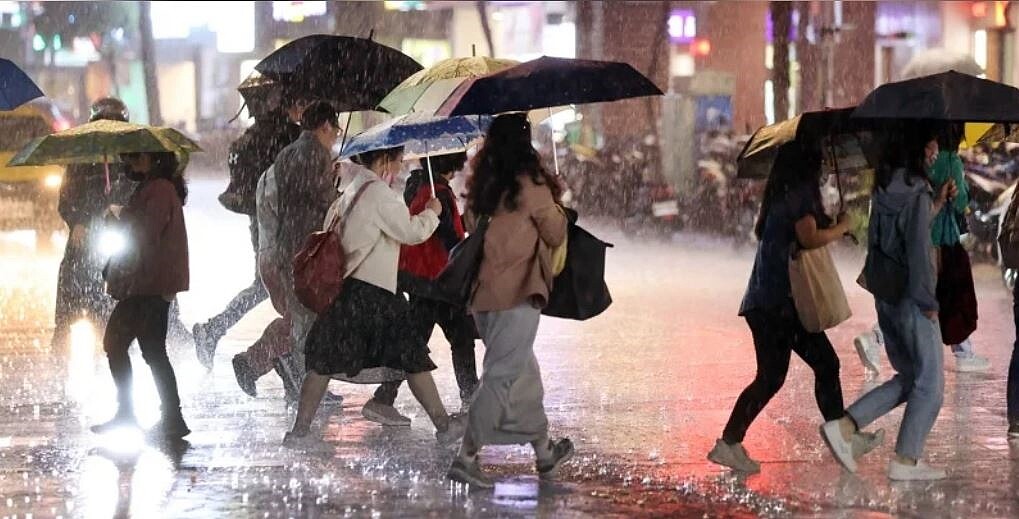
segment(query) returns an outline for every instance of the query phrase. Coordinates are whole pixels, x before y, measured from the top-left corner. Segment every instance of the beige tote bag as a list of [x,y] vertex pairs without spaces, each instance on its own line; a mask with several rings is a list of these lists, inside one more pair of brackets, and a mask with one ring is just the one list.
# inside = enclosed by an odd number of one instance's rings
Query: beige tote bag
[[800,249],[791,254],[789,264],[789,275],[792,294],[797,313],[802,324],[807,331],[813,333],[823,332],[845,321],[852,315],[842,284],[828,248],[826,246],[814,249]]

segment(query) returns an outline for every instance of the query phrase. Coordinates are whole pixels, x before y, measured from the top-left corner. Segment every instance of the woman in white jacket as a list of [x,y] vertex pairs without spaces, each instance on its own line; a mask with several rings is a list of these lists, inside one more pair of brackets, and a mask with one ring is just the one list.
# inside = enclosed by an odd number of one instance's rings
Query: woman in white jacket
[[396,290],[400,245],[422,243],[432,235],[438,226],[441,206],[438,200],[432,199],[423,213],[412,216],[401,196],[389,187],[401,167],[403,148],[392,148],[368,152],[357,156],[351,172],[353,176],[343,193],[329,210],[324,224],[327,228],[335,218],[340,218],[341,242],[346,255],[346,269],[343,289],[330,308],[320,315],[309,333],[305,346],[307,376],[302,387],[299,408],[293,429],[285,436],[284,444],[294,444],[306,436],[330,378],[355,379],[368,369],[387,374],[390,379],[406,379],[415,397],[423,406],[436,428],[436,436],[440,443],[448,445],[462,437],[466,421],[448,416],[430,372],[436,368],[430,359],[426,342],[415,336],[407,328],[409,304]]

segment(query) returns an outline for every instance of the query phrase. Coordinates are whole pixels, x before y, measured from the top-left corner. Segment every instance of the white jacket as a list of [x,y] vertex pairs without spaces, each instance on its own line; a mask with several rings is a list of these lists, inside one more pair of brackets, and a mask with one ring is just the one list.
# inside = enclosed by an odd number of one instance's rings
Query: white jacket
[[[346,271],[343,277],[352,277],[396,294],[398,266],[401,244],[414,245],[425,242],[438,228],[439,218],[434,212],[427,210],[415,216],[411,216],[403,198],[389,187],[371,170],[357,165],[344,163],[344,175],[350,175],[351,181],[345,186],[341,196],[330,207],[322,227],[327,228],[334,219],[345,212],[364,182],[374,182],[365,191],[350,214],[343,229],[341,242],[346,254]],[[341,228],[342,223],[337,225],[337,230]]]

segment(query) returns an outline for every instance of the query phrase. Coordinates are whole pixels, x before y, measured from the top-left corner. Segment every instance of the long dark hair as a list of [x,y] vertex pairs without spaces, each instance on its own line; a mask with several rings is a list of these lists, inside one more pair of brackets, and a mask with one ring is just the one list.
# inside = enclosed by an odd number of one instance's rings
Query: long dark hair
[[774,203],[783,201],[790,193],[806,188],[812,198],[813,206],[819,210],[815,217],[824,220],[818,222],[818,227],[826,227],[830,223],[821,210],[822,204],[820,191],[821,163],[821,154],[816,142],[809,143],[791,142],[779,148],[775,162],[765,188],[759,214],[755,225],[754,232],[759,241],[762,237],[768,214]]
[[906,169],[906,183],[911,185],[914,180],[927,181],[925,158],[925,148],[928,143],[938,137],[938,128],[928,122],[906,122],[890,125],[880,132],[875,143],[877,147],[875,151],[876,161],[874,190],[885,189],[892,181],[895,171],[899,169]]
[[467,206],[476,214],[493,214],[503,202],[510,211],[517,209],[520,189],[519,177],[526,175],[537,184],[549,186],[555,199],[559,199],[562,193],[559,181],[542,166],[539,154],[531,145],[531,126],[524,114],[509,114],[496,117],[488,130],[484,143],[471,162],[473,173],[467,184]]
[[152,168],[149,174],[150,178],[163,178],[171,182],[174,186],[182,205],[186,202],[188,191],[187,185],[180,162],[175,154],[171,152],[150,153],[152,161]]

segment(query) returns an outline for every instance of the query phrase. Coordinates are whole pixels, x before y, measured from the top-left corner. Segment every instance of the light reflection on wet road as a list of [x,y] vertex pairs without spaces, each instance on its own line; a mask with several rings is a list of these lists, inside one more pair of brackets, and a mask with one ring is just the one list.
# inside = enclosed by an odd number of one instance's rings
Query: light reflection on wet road
[[[951,480],[927,485],[891,485],[882,473],[893,446],[884,445],[863,462],[859,477],[844,475],[829,457],[816,433],[820,418],[813,401],[811,372],[795,360],[786,385],[750,431],[746,447],[764,463],[762,474],[746,479],[733,477],[704,461],[738,393],[754,374],[752,348],[746,326],[735,314],[753,254],[709,239],[684,236],[672,243],[634,243],[614,231],[599,231],[618,246],[610,251],[609,280],[616,303],[606,315],[585,323],[544,320],[536,347],[546,386],[546,402],[553,433],[572,436],[579,452],[558,483],[539,485],[528,448],[485,449],[482,460],[500,481],[494,492],[468,493],[442,478],[452,454],[436,449],[427,419],[405,390],[396,405],[415,420],[412,428],[386,429],[361,419],[360,409],[373,387],[333,384],[333,390],[347,397],[343,407],[320,411],[321,448],[306,453],[284,450],[278,445],[293,415],[282,403],[280,385],[272,374],[259,382],[259,399],[250,399],[237,388],[228,360],[255,339],[273,314],[268,306],[259,307],[223,340],[211,375],[199,367],[190,344],[176,345],[173,358],[192,435],[182,445],[155,445],[129,433],[94,437],[86,428],[114,411],[114,388],[99,345],[88,325],[76,327],[67,352],[49,349],[49,326],[58,256],[33,253],[31,235],[3,235],[0,242],[0,516],[34,517],[391,516],[562,516],[654,514],[880,516],[886,513],[914,516],[1004,517],[1019,513],[1015,498],[1019,473],[1012,462],[1019,454],[1005,439],[1004,380],[1013,336],[1010,301],[990,266],[977,268],[982,317],[974,342],[995,364],[990,374],[947,375],[946,403],[928,448],[934,462],[950,467]],[[197,181],[187,213],[192,247],[192,291],[181,297],[182,317],[189,324],[208,317],[249,281],[253,267],[245,220],[222,211],[213,201],[220,184]],[[830,334],[840,354],[846,399],[853,400],[868,384],[852,348],[852,336],[870,326],[874,316],[868,296],[850,283],[863,261],[850,253],[841,262],[855,316]],[[151,424],[157,417],[155,388],[135,351],[137,402],[142,423]],[[440,390],[448,406],[458,403],[446,344],[437,333],[432,345]],[[899,412],[878,423],[894,437]]]

